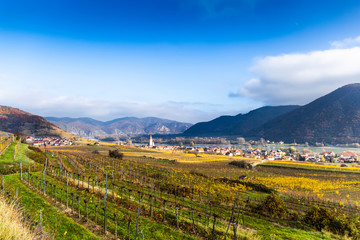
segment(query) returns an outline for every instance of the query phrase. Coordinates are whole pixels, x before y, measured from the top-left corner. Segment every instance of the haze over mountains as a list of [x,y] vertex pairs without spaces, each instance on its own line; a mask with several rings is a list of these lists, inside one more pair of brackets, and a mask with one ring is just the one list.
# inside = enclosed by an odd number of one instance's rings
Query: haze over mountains
[[351,84],[342,87],[304,106],[268,106],[253,110],[248,113],[234,116],[222,116],[211,121],[194,124],[184,123],[152,117],[144,118],[125,117],[105,122],[99,121],[89,118],[60,118],[48,117],[47,120],[42,117],[31,114],[15,108],[0,106],[0,131],[10,132],[15,134],[19,133],[25,135],[69,137],[73,135],[89,138],[124,137],[153,134],[181,134],[185,136],[229,136],[244,137],[248,139],[256,139],[263,138],[275,141],[293,142],[304,143],[302,142],[349,143],[360,142],[360,84]]
[[47,120],[68,132],[78,136],[89,138],[119,137],[130,137],[139,135],[158,134],[178,134],[183,132],[189,128],[193,124],[180,122],[152,117],[143,118],[127,117],[105,122],[99,121],[89,118],[64,118],[46,117]]

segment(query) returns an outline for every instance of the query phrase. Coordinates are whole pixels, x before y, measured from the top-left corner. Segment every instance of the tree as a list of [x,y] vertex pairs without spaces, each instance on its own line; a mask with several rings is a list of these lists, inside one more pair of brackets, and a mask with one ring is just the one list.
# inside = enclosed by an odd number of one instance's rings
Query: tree
[[190,143],[190,147],[194,147],[195,145],[195,144],[192,140]]
[[123,158],[124,154],[120,152],[117,151],[119,150],[109,150],[109,157],[121,159],[120,160],[124,159]]
[[291,152],[292,154],[296,152],[296,148],[294,147],[290,147],[289,150],[290,154]]

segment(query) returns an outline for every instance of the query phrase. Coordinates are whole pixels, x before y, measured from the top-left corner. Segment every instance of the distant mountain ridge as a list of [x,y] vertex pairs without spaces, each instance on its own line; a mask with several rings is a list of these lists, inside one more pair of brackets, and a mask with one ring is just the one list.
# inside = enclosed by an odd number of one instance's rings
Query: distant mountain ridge
[[351,143],[360,142],[360,83],[354,83],[342,87],[303,106],[290,106],[264,107],[251,111],[246,114],[241,114],[234,116],[222,116],[211,121],[196,124],[183,133],[186,136],[239,136],[252,139],[257,139],[264,138],[268,140],[277,141],[304,143],[305,142],[313,143],[320,142],[337,144],[338,143]]
[[239,114],[235,116],[222,116],[208,122],[204,122],[198,123],[188,129],[184,133],[185,136],[231,136],[235,135],[239,136],[243,136],[247,135],[247,132],[253,129],[261,126],[265,123],[272,119],[289,112],[300,107],[296,105],[289,105],[287,106],[267,106],[256,109],[249,112],[245,114]]
[[345,85],[324,96],[319,98],[308,104],[288,113],[269,121],[259,128],[253,130],[247,135],[250,137],[263,137],[267,139],[278,140],[289,142],[295,141],[300,142],[307,142],[346,143],[360,142],[360,83]]
[[146,118],[138,118],[130,117],[115,119],[111,121],[104,122],[88,118],[59,118],[49,117],[45,119],[18,109],[0,105],[0,131],[26,135],[71,137],[74,135],[91,138],[122,137],[131,137],[140,135],[177,134],[181,133],[185,136],[237,136],[254,139],[264,138],[268,140],[290,142],[295,141],[299,143],[307,142],[312,143],[318,142],[333,143],[351,143],[360,142],[360,82],[344,86],[303,106],[290,105],[286,106],[268,106],[259,108],[244,114],[239,114],[235,116],[222,116],[211,121],[194,124],[184,123],[163,119],[150,117]]
[[0,131],[9,132],[15,134],[21,134],[27,136],[33,135],[36,136],[45,136],[68,137],[73,137],[72,135],[64,131],[48,121],[42,117],[25,112],[19,109],[6,106],[0,106]]
[[163,119],[152,117],[141,118],[131,117],[120,118],[104,122],[92,119],[93,118],[66,118],[46,117],[47,120],[68,132],[81,137],[92,138],[117,137],[129,137],[148,134],[178,134],[183,132],[193,125],[192,124]]

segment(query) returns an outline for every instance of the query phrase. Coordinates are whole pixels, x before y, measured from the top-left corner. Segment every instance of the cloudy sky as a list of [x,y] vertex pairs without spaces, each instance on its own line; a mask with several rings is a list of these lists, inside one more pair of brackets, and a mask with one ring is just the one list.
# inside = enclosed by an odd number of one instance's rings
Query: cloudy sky
[[103,0],[99,1],[57,0],[48,1],[2,0],[0,4],[0,104],[19,108],[38,115],[62,117],[90,117],[100,120],[107,120],[129,116],[142,117],[151,116],[189,122],[207,121],[220,115],[233,115],[266,105],[305,104],[348,83],[360,82],[360,1],[356,0],[191,0]]

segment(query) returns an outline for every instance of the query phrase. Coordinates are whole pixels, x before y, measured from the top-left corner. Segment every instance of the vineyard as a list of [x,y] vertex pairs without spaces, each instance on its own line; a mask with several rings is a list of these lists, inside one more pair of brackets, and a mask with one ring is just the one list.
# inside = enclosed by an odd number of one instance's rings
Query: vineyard
[[9,146],[11,143],[11,139],[9,139],[4,136],[0,136],[0,156],[2,155]]
[[[10,143],[0,160],[2,167],[1,195],[10,202],[15,201],[23,208],[25,221],[34,229],[41,229],[40,234],[44,238],[67,239],[308,239],[334,239],[357,238],[360,224],[359,219],[353,216],[359,213],[357,194],[359,184],[357,172],[332,172],[262,165],[251,170],[229,165],[230,161],[238,158],[214,160],[218,156],[201,156],[205,161],[178,161],[181,157],[189,159],[189,153],[179,153],[157,152],[124,147],[106,145],[98,146],[79,146],[34,148],[18,142]],[[333,225],[319,224],[314,214],[323,211]]]

